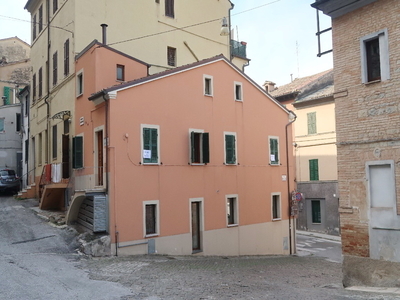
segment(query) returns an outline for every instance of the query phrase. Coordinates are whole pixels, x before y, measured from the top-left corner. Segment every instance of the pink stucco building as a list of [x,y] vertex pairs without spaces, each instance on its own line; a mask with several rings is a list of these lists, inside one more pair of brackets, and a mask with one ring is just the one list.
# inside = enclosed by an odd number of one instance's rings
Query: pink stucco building
[[95,231],[106,231],[111,237],[111,250],[113,254],[139,254],[152,253],[178,255],[234,255],[289,254],[294,250],[294,233],[289,215],[289,191],[294,189],[293,161],[291,144],[287,147],[286,141],[291,139],[289,112],[222,55],[149,76],[147,64],[94,41],[76,59],[77,87],[74,153],[73,195],[70,205],[68,220],[78,220]]

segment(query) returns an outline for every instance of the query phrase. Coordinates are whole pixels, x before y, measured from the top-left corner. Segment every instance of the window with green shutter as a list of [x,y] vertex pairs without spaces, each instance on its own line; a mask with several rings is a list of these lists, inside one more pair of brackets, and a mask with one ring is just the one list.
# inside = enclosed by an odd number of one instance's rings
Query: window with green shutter
[[143,163],[148,164],[155,164],[159,163],[158,152],[158,129],[156,128],[152,128],[144,127],[143,130],[143,151],[142,155],[143,159]]
[[4,86],[4,90],[3,95],[4,95],[3,102],[4,105],[8,105],[11,104],[12,88],[10,87]]
[[209,133],[198,132],[192,131],[190,135],[191,149],[191,163],[194,164],[204,164],[209,163]]
[[229,134],[225,134],[225,163],[228,164],[236,164],[236,139],[235,135]]
[[76,169],[83,168],[83,137],[81,136],[77,136],[73,138],[73,168]]
[[279,163],[279,147],[278,138],[269,138],[270,152],[270,164],[273,165],[278,165]]
[[319,180],[318,160],[319,159],[312,159],[310,160],[309,161],[309,165],[310,181],[314,181]]
[[315,134],[317,133],[316,122],[316,112],[310,112],[312,113],[307,113],[307,118],[308,130],[308,134]]

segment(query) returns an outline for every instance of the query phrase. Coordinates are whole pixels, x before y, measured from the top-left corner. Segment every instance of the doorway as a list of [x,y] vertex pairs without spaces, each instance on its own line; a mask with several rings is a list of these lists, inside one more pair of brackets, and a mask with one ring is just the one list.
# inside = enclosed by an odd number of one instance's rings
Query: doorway
[[97,155],[96,156],[96,173],[97,171],[96,178],[96,186],[103,186],[103,131],[101,130],[96,132],[96,151]]
[[202,251],[201,250],[201,202],[199,201],[195,201],[191,202],[191,221],[192,241],[192,249],[193,253]]

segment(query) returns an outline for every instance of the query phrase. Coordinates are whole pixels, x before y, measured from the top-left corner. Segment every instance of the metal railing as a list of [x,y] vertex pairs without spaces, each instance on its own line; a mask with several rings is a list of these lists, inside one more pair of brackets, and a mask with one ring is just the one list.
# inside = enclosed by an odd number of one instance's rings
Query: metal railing
[[247,58],[246,47],[247,43],[243,42],[239,42],[234,40],[231,40],[230,43],[231,48],[231,52],[232,56],[235,56],[243,58]]

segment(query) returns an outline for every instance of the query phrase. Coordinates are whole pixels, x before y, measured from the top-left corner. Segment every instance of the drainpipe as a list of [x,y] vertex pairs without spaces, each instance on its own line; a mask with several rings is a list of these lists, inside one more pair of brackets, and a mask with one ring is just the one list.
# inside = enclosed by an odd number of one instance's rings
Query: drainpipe
[[289,123],[286,124],[285,128],[286,148],[286,153],[287,173],[287,184],[288,202],[289,222],[289,243],[290,255],[292,255],[292,226],[291,207],[291,201],[290,182],[290,178],[289,157],[289,149],[288,132],[288,128],[292,123],[296,121],[297,116],[296,115],[293,111],[289,111]]
[[50,37],[50,7],[49,0],[46,1],[47,19],[47,35],[48,39],[47,52],[47,64],[46,68],[47,76],[47,94],[44,100],[45,103],[47,107],[46,127],[47,135],[47,146],[46,144],[47,150],[47,158],[46,156],[47,163],[50,163],[50,137],[49,127],[50,123],[50,104],[48,100],[50,96],[50,50],[51,46]]
[[228,41],[229,57],[229,61],[233,62],[232,61],[233,57],[232,55],[231,42],[231,12],[234,8],[234,5],[231,1],[231,8],[229,8],[228,13],[228,18],[229,34]]

